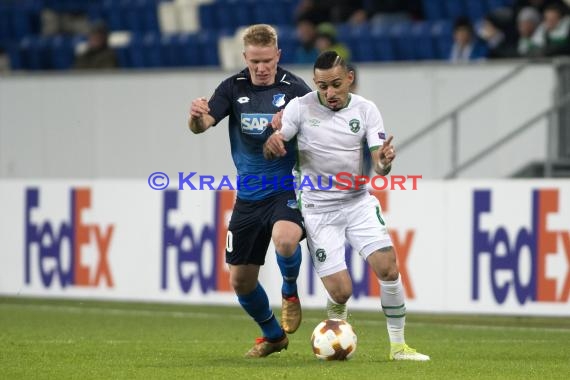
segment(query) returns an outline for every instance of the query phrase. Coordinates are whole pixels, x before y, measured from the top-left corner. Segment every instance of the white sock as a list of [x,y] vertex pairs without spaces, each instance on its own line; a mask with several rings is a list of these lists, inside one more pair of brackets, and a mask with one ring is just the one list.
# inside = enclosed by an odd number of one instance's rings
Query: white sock
[[399,276],[397,280],[393,281],[380,281],[381,289],[381,302],[383,311],[386,317],[389,338],[391,343],[405,343],[404,333],[406,312],[403,287]]
[[346,304],[339,304],[328,298],[327,301],[327,315],[328,319],[339,319],[344,320],[346,321],[348,313]]

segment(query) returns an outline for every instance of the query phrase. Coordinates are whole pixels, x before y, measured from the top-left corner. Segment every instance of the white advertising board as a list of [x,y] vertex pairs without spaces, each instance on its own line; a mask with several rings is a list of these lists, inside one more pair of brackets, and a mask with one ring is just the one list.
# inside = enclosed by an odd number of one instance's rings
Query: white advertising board
[[[234,191],[178,190],[154,191],[143,181],[98,180],[92,181],[48,180],[2,180],[0,184],[0,294],[42,297],[61,297],[214,304],[238,304],[229,284],[224,258],[226,231],[235,196]],[[396,190],[373,193],[380,198],[397,253],[409,311],[424,312],[483,313],[522,315],[570,315],[570,181],[420,181],[416,190]],[[347,248],[347,258],[354,283],[354,294],[349,303],[353,309],[379,310],[379,285],[358,254]],[[305,307],[324,307],[327,298],[314,272],[305,246],[303,262],[298,284],[302,301]],[[260,279],[274,306],[280,305],[281,279],[271,246]]]

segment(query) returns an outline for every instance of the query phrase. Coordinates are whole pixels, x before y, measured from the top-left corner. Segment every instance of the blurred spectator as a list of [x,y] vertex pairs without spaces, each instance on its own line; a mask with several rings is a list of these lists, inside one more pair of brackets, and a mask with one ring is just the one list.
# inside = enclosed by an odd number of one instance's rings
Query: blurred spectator
[[300,44],[295,53],[295,63],[304,64],[313,64],[319,54],[319,51],[315,45],[317,37],[317,28],[314,22],[309,18],[304,17],[297,20],[296,27],[296,33]]
[[479,35],[486,45],[487,49],[487,58],[495,59],[500,58],[512,58],[517,56],[515,44],[511,37],[505,33],[505,28],[507,28],[506,22],[501,20],[501,19],[493,14],[489,14],[483,19],[479,31]]
[[316,48],[318,49],[319,53],[329,50],[333,50],[347,62],[349,62],[351,57],[351,53],[349,49],[346,45],[342,43],[337,40],[337,32],[334,26],[330,23],[320,23],[317,28],[317,37],[315,43]]
[[532,7],[525,7],[520,10],[517,17],[517,27],[519,35],[517,45],[517,54],[522,57],[527,57],[535,55],[535,51],[539,48],[533,40],[533,36],[541,22],[541,17],[538,11]]
[[323,22],[342,23],[350,21],[353,16],[358,17],[355,13],[363,9],[363,0],[300,0],[300,1],[296,9],[296,16],[299,18],[308,16],[312,18],[316,25]]
[[536,54],[538,56],[549,57],[563,55],[570,55],[570,17],[566,15],[562,6],[558,4],[551,4],[545,8],[543,15],[543,21],[536,31],[533,37],[533,42],[537,45]]
[[449,60],[454,63],[462,63],[480,59],[486,57],[487,51],[485,44],[477,36],[469,19],[461,17],[457,19],[454,24],[453,33],[453,44],[449,56]]
[[41,10],[41,31],[42,35],[50,36],[63,34],[67,35],[86,34],[89,30],[89,23],[87,14],[77,11],[62,11],[58,12],[48,7]]
[[515,16],[519,16],[518,15],[522,9],[527,7],[531,7],[537,10],[539,14],[543,14],[545,9],[549,6],[553,4],[558,4],[562,6],[568,10],[568,5],[562,0],[517,0],[514,6]]
[[76,69],[106,69],[119,67],[116,54],[112,48],[108,45],[108,31],[104,23],[100,22],[92,25],[88,36],[87,49],[84,53],[78,56],[73,66]]

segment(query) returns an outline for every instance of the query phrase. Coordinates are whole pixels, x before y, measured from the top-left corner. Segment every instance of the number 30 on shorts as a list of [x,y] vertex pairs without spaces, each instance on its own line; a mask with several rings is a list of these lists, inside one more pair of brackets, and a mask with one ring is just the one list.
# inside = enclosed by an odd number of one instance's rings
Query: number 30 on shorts
[[233,235],[231,231],[229,230],[227,231],[226,240],[226,251],[228,252],[232,252],[233,250]]

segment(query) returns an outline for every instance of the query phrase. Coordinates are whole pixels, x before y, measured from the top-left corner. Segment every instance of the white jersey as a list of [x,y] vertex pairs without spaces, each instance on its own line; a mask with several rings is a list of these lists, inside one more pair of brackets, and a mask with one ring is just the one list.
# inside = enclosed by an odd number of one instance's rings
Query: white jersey
[[293,99],[286,107],[283,115],[281,132],[287,142],[296,135],[298,140],[297,185],[301,192],[302,207],[317,208],[333,206],[335,201],[351,199],[366,192],[366,186],[354,187],[354,176],[362,175],[363,154],[371,154],[363,151],[363,144],[365,140],[371,150],[379,148],[385,139],[385,133],[381,114],[374,103],[358,95],[352,94],[346,107],[337,111],[333,111],[321,103],[317,90],[302,97]]

